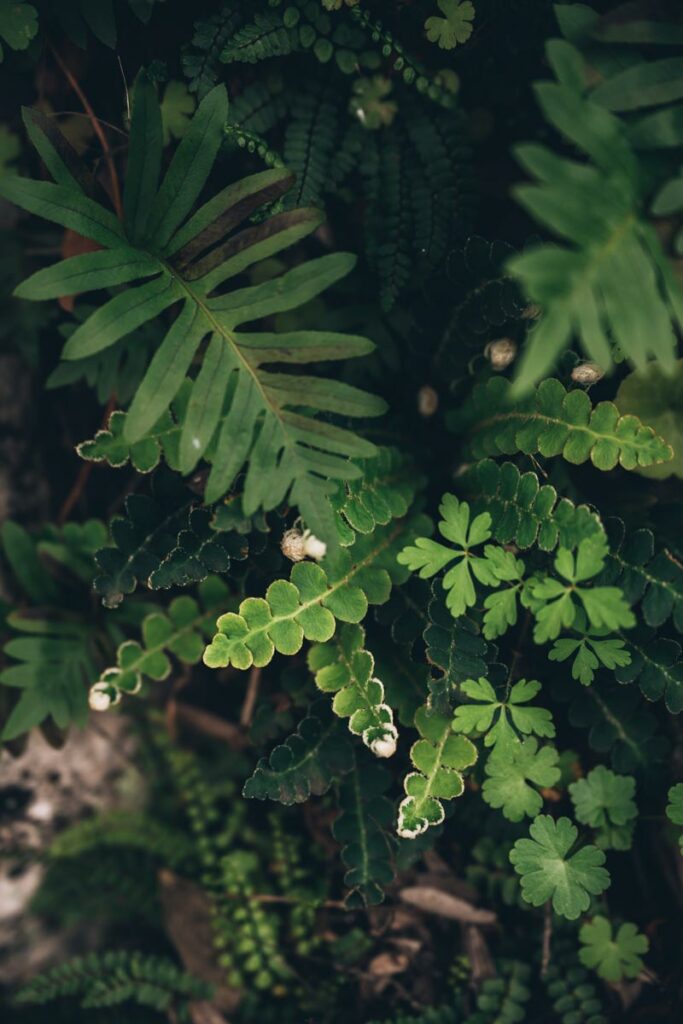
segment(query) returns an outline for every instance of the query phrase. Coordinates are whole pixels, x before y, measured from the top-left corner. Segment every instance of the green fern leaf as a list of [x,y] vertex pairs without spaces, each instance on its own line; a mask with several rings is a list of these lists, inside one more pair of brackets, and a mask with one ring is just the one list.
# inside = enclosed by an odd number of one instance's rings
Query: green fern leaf
[[[333,546],[337,542],[326,496],[334,481],[359,474],[348,458],[360,454],[354,433],[316,418],[310,410],[344,416],[372,416],[382,414],[386,403],[342,382],[316,377],[277,373],[262,367],[280,363],[293,364],[363,355],[373,347],[366,339],[302,331],[281,334],[240,331],[241,325],[302,305],[349,272],[355,261],[349,254],[330,254],[289,270],[281,277],[226,293],[214,294],[230,278],[313,232],[322,220],[318,210],[285,212],[226,239],[226,235],[255,209],[285,193],[292,179],[284,169],[267,170],[228,187],[189,216],[213,166],[227,116],[227,97],[222,87],[209,92],[200,105],[159,187],[161,136],[159,105],[151,82],[141,73],[135,87],[129,168],[124,195],[125,223],[82,193],[35,119],[31,127],[57,171],[58,185],[5,175],[0,190],[7,199],[96,241],[103,248],[38,272],[17,289],[21,297],[46,299],[141,280],[146,282],[115,295],[75,330],[65,345],[63,356],[68,361],[99,353],[179,301],[181,309],[148,368],[125,420],[124,438],[138,443],[163,415],[175,397],[205,337],[210,339],[194,382],[179,442],[180,471],[190,474],[211,443],[229,398],[231,407],[218,432],[209,502],[227,491],[238,472],[248,463],[244,500],[246,513],[275,507],[287,497],[298,506],[311,529]],[[362,455],[375,450],[364,442]]]
[[542,145],[532,144],[517,148],[518,161],[536,178],[537,184],[518,186],[515,196],[531,215],[572,246],[545,245],[512,257],[507,269],[520,280],[530,300],[540,305],[544,314],[530,336],[517,374],[516,389],[520,394],[550,371],[557,358],[576,333],[586,354],[606,370],[612,365],[610,341],[616,342],[629,360],[641,369],[652,356],[671,371],[676,349],[674,326],[683,324],[683,295],[652,226],[644,218],[643,174],[629,143],[625,124],[596,101],[585,94],[586,70],[579,52],[566,41],[554,40],[547,45],[547,55],[559,81],[538,83],[535,92],[546,119],[589,158],[589,164],[561,158]]
[[182,58],[183,71],[189,82],[190,91],[196,93],[201,101],[216,84],[220,71],[220,56],[229,40],[233,37],[243,21],[243,16],[230,5],[225,4],[221,10],[208,18],[196,21],[191,46]]
[[368,537],[360,537],[352,547],[342,550],[334,557],[328,556],[321,566],[310,561],[294,564],[289,581],[278,579],[268,588],[265,598],[248,598],[241,603],[238,613],[229,612],[218,619],[218,631],[204,653],[204,662],[211,668],[233,666],[241,669],[269,664],[276,652],[292,656],[301,649],[304,639],[324,643],[334,635],[337,620],[356,624],[365,617],[369,604],[381,604],[389,599],[392,583],[400,583],[407,578],[395,561],[396,550],[405,537],[424,527],[424,516],[379,529]]
[[560,498],[555,488],[549,484],[540,485],[538,475],[531,471],[523,473],[511,462],[496,463],[491,459],[484,459],[463,477],[463,484],[475,513],[488,512],[491,517],[492,536],[500,544],[514,543],[523,550],[536,545],[543,551],[551,551],[558,545],[570,549],[574,548],[584,539],[603,531],[599,517],[585,505],[577,506],[567,498]]
[[341,717],[349,717],[349,730],[355,735],[360,735],[365,745],[377,756],[388,757],[395,752],[398,735],[391,707],[386,703],[383,683],[373,675],[375,666],[373,655],[363,647],[365,634],[361,626],[348,624],[340,628],[334,638],[326,643],[312,646],[308,655],[308,664],[315,677],[316,684],[321,691],[335,694],[332,706],[334,713]]
[[683,661],[681,645],[670,638],[657,636],[654,630],[641,630],[624,637],[624,644],[631,661],[617,667],[615,674],[617,681],[621,683],[638,682],[641,692],[649,701],[664,699],[667,709],[673,714],[679,714],[683,709]]
[[432,584],[431,600],[428,605],[429,624],[423,632],[427,661],[434,669],[430,683],[430,705],[438,714],[446,714],[450,712],[453,697],[459,685],[468,679],[487,676],[486,658],[490,647],[481,636],[474,623],[463,615],[454,621],[446,605],[440,586],[436,581]]
[[[126,595],[132,593],[140,580],[152,587],[150,578],[172,554],[178,545],[179,534],[190,526],[192,511],[197,505],[197,496],[187,488],[178,476],[163,467],[154,478],[151,496],[132,494],[125,501],[125,515],[113,519],[110,528],[114,546],[102,548],[96,555],[96,562],[101,571],[94,581],[94,590],[100,595],[105,606],[111,608],[118,606]],[[241,543],[236,543],[235,557],[243,557]]]
[[613,402],[600,402],[594,409],[587,394],[581,390],[566,391],[560,382],[554,379],[544,380],[531,395],[523,399],[514,400],[512,386],[506,378],[492,377],[485,384],[477,386],[462,411],[452,422],[469,424],[468,450],[474,458],[514,454],[521,452],[549,457],[561,455],[570,463],[581,464],[589,459],[600,470],[610,470],[618,464],[627,469],[666,462],[672,458],[672,448],[634,416],[621,416]]
[[285,209],[291,209],[303,206],[323,206],[322,193],[326,188],[338,146],[339,127],[337,106],[334,102],[334,93],[323,79],[312,81],[307,89],[296,92],[286,129],[283,154],[284,163],[296,176],[296,184],[284,199]]
[[87,683],[97,676],[96,649],[93,642],[92,630],[84,622],[48,621],[22,615],[17,611],[8,617],[8,624],[24,636],[11,639],[4,645],[4,653],[17,661],[0,671],[0,682],[7,686],[18,688],[22,691],[5,724],[0,737],[4,740],[10,740],[40,724],[50,716],[59,728],[65,728],[72,722],[83,727],[87,718]]
[[321,795],[327,791],[335,780],[351,770],[354,763],[353,750],[348,732],[339,720],[332,715],[326,700],[322,699],[314,704],[299,725],[296,733],[272,751],[269,757],[260,760],[254,772],[244,785],[243,794],[246,799],[274,800],[287,805],[304,802],[312,795]]
[[617,584],[622,590],[628,602],[633,605],[639,602],[645,623],[652,627],[660,627],[671,617],[677,631],[683,634],[683,569],[674,555],[666,549],[656,551],[654,535],[649,529],[639,529],[628,535],[621,520],[612,519],[607,522],[610,550],[604,572],[599,579],[599,583]]
[[463,770],[474,765],[477,759],[477,752],[473,743],[463,736],[453,736],[450,718],[432,713],[425,706],[416,712],[415,725],[421,737],[411,748],[411,760],[416,770],[408,775],[403,782],[406,795],[399,806],[397,831],[399,836],[410,839],[422,834],[430,827],[441,823],[445,816],[442,800],[450,800],[462,795],[464,789]]
[[209,986],[181,970],[169,959],[147,955],[139,952],[118,951],[101,954],[91,953],[84,957],[72,959],[32,979],[16,996],[19,1004],[42,1004],[64,997],[78,997],[83,1008],[87,1010],[113,1006],[131,1001],[165,1012],[194,1000],[207,999],[211,993]]
[[384,887],[393,880],[392,847],[390,838],[386,830],[392,824],[393,806],[385,795],[391,781],[391,774],[378,764],[366,759],[361,759],[356,755],[352,769],[345,777],[339,788],[338,802],[341,813],[332,826],[333,836],[342,844],[341,857],[347,870],[343,881],[349,890],[345,899],[345,906],[350,910],[379,905],[384,899]]
[[135,694],[140,690],[144,679],[163,680],[169,676],[172,666],[170,655],[177,657],[184,664],[196,664],[201,660],[206,638],[211,635],[217,609],[224,605],[229,593],[227,586],[217,577],[209,577],[199,585],[198,592],[201,604],[187,594],[172,600],[166,612],[152,612],[142,621],[141,642],[129,640],[118,646],[116,666],[105,669],[91,689],[91,706],[97,710],[105,710],[119,702],[122,693]]
[[391,520],[405,516],[423,482],[414,465],[395,448],[380,448],[377,457],[370,459],[356,460],[362,474],[357,480],[349,480],[341,484],[331,498],[340,543],[346,547],[354,542],[357,534],[365,535],[373,532],[377,526],[387,525]]
[[255,13],[253,21],[245,25],[234,34],[223,50],[220,58],[222,63],[229,64],[234,62],[255,63],[274,57],[287,55],[297,48],[297,33],[285,27],[281,13],[269,10]]

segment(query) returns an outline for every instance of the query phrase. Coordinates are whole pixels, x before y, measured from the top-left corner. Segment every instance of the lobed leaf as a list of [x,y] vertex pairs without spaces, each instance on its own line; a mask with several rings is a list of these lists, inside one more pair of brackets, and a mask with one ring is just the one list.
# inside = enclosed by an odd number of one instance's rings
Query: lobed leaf
[[621,416],[613,402],[601,402],[593,408],[589,396],[582,390],[567,391],[559,381],[551,378],[543,381],[528,397],[515,399],[512,386],[505,378],[493,377],[483,384],[475,386],[471,396],[453,423],[468,427],[467,449],[474,458],[522,453],[550,457],[561,455],[570,463],[581,464],[589,460],[600,470],[611,470],[618,464],[626,470],[668,462],[674,456],[671,447],[650,428],[633,415]]

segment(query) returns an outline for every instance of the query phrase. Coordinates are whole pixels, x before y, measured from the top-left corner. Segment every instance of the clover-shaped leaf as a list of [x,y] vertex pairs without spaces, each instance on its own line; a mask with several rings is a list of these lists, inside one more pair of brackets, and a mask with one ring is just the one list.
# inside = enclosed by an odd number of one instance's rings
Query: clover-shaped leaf
[[475,9],[471,0],[437,0],[438,6],[444,17],[432,16],[427,19],[425,23],[427,38],[432,42],[438,43],[439,48],[449,50],[468,40],[472,34]]
[[580,586],[602,571],[607,554],[607,543],[602,534],[582,540],[575,553],[565,548],[559,548],[554,563],[555,572],[567,582],[548,576],[530,580],[526,588],[530,605],[536,618],[534,638],[538,644],[557,638],[563,628],[571,628],[580,618],[582,610],[592,628],[615,630],[635,626],[635,618],[620,588],[611,586]]
[[636,816],[637,810],[633,797],[635,792],[635,780],[630,776],[618,775],[603,765],[599,765],[590,772],[586,778],[580,779],[570,785],[569,789],[578,821],[598,829],[610,823],[617,825],[624,825]]
[[489,544],[484,551],[484,556],[473,554],[472,549],[483,543],[491,537],[491,516],[487,513],[479,514],[470,521],[470,506],[450,494],[444,494],[439,510],[441,517],[438,528],[443,537],[450,541],[456,547],[448,547],[429,538],[418,537],[413,544],[403,549],[398,556],[399,563],[404,565],[424,579],[431,577],[453,563],[443,577],[443,586],[447,593],[446,603],[453,617],[457,618],[476,603],[476,595],[473,577],[486,586],[498,587],[503,580],[515,578],[516,567],[510,567],[509,560],[500,558],[496,553],[500,550]]
[[622,924],[614,937],[612,923],[602,916],[598,916],[582,926],[579,935],[582,946],[579,952],[579,959],[583,965],[593,970],[606,981],[617,982],[624,978],[636,978],[643,967],[642,954],[647,952],[649,948],[648,938],[637,930],[636,924],[628,923]]
[[589,908],[591,895],[598,895],[608,887],[610,880],[609,872],[604,868],[605,854],[594,845],[586,845],[570,856],[566,856],[577,840],[578,830],[567,817],[561,817],[556,821],[548,815],[539,815],[529,828],[531,838],[523,838],[516,841],[510,855],[510,860],[521,877],[522,897],[531,905],[540,906],[550,900],[556,913],[573,921]]
[[[627,649],[626,642],[617,638],[602,639],[602,635],[608,631],[603,630],[597,633],[586,633],[579,638],[562,637],[555,641],[548,655],[552,662],[564,662],[573,655],[571,666],[571,678],[579,680],[585,686],[590,686],[594,679],[596,670],[601,664],[606,669],[624,668],[631,663],[631,652]],[[576,621],[573,628],[577,627]]]
[[469,735],[484,734],[484,745],[506,748],[518,741],[520,734],[552,738],[556,735],[550,712],[543,708],[527,706],[541,689],[541,683],[535,680],[520,680],[512,686],[505,700],[500,700],[490,682],[483,677],[478,680],[467,680],[461,686],[461,691],[475,703],[461,705],[456,709],[452,727],[454,731]]
[[557,749],[549,746],[539,748],[536,738],[530,737],[510,751],[495,748],[488,760],[485,769],[487,778],[483,786],[483,798],[490,806],[502,809],[503,816],[511,821],[520,821],[525,815],[533,818],[541,809],[543,801],[540,794],[530,783],[540,787],[552,787],[560,778]]

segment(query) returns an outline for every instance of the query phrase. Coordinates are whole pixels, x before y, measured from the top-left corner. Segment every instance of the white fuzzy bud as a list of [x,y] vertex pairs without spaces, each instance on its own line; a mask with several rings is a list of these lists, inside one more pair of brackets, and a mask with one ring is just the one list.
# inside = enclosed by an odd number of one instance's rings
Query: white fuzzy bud
[[490,363],[492,369],[497,372],[502,372],[513,362],[517,354],[517,345],[511,338],[500,338],[487,344],[484,350],[484,354]]
[[326,543],[320,540],[307,530],[303,534],[305,555],[310,558],[319,561],[325,557],[327,549]]
[[372,753],[381,758],[387,758],[393,756],[396,750],[396,739],[391,733],[373,740],[369,747]]
[[571,372],[571,379],[577,383],[590,385],[596,383],[604,377],[604,370],[597,364],[592,361],[577,365]]
[[104,712],[119,703],[121,696],[120,692],[116,691],[112,692],[112,688],[110,684],[105,682],[97,682],[90,688],[88,700],[90,709],[95,711]]

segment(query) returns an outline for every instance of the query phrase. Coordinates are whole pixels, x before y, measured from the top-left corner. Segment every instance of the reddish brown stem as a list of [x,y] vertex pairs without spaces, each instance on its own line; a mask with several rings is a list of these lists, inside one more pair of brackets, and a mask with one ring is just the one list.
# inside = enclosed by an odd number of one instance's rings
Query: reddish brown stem
[[107,137],[88,99],[77,80],[55,47],[51,46],[52,52],[62,72],[79,99],[90,121],[100,143],[109,174],[111,189],[111,198],[118,218],[123,219],[123,210],[118,176]]
[[[83,463],[75,480],[59,511],[57,523],[61,526],[66,522],[85,489],[94,466],[94,462],[89,461]],[[111,395],[104,412],[101,429],[105,429],[116,404],[116,395]]]

